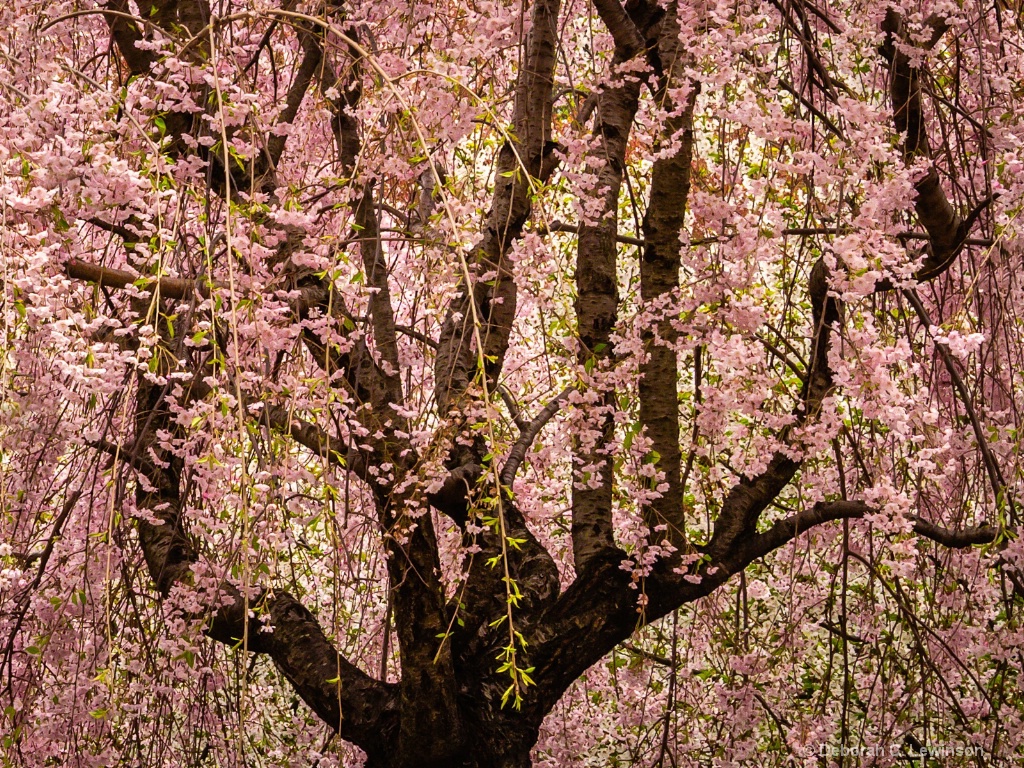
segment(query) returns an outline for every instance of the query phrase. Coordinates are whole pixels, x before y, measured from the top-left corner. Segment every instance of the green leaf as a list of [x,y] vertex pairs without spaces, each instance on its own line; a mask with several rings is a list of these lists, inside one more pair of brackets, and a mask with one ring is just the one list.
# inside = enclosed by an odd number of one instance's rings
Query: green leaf
[[57,231],[62,233],[67,232],[70,228],[70,226],[59,208],[55,204],[53,208],[54,224]]

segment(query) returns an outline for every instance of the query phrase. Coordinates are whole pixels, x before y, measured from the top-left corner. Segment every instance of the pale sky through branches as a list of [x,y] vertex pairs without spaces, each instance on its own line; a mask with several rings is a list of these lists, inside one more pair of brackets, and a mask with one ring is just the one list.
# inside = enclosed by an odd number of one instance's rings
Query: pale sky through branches
[[0,756],[2,766],[366,766],[370,768],[693,767],[1015,766],[1024,752],[1021,499],[1024,446],[1024,112],[1024,16],[1019,4],[821,0],[563,0],[375,3],[332,0],[6,0],[0,7]]

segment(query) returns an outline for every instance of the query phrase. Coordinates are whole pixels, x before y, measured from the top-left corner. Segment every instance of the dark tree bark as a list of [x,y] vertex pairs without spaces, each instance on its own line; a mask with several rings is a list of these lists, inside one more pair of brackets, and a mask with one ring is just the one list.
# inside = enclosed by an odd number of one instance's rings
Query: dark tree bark
[[[636,22],[646,30],[651,17],[635,8],[633,17],[628,16],[617,0],[611,0],[596,5],[604,21],[615,37],[616,53],[612,63],[612,75],[617,81],[600,90],[594,115],[594,136],[596,144],[588,159],[588,170],[594,177],[594,189],[601,202],[596,222],[582,224],[578,231],[576,274],[577,296],[575,304],[578,325],[579,345],[577,356],[584,369],[600,373],[615,356],[611,335],[618,320],[618,208],[625,164],[626,147],[639,104],[641,82],[638,76],[620,73],[617,68],[639,56],[643,39]],[[597,404],[588,408],[588,416],[596,417],[596,439],[587,438],[585,444],[576,446],[573,459],[572,522],[573,556],[577,570],[582,570],[592,558],[614,547],[611,513],[613,484],[612,458],[608,448],[614,432],[613,414],[617,406],[614,388],[599,387]]]
[[[292,120],[309,88],[334,89],[332,124],[341,168],[360,186],[351,208],[361,234],[361,260],[371,293],[367,334],[341,355],[308,330],[302,337],[314,360],[365,407],[360,417],[370,436],[342,456],[340,440],[278,408],[267,408],[259,418],[316,454],[365,479],[368,466],[394,465],[392,477],[372,483],[378,522],[388,553],[388,578],[401,664],[398,684],[375,680],[339,654],[310,612],[286,591],[256,598],[270,615],[274,633],[260,633],[246,610],[253,602],[227,583],[204,628],[211,639],[270,657],[308,706],[340,736],[365,750],[374,768],[527,767],[543,719],[574,680],[638,629],[637,599],[611,527],[613,476],[606,446],[612,438],[615,391],[598,383],[597,439],[576,442],[571,524],[576,580],[560,594],[558,571],[508,492],[533,440],[568,399],[568,391],[552,400],[533,420],[517,419],[523,431],[505,467],[492,480],[484,437],[451,452],[441,490],[427,497],[407,481],[419,461],[393,408],[403,402],[395,318],[371,180],[357,180],[361,129],[355,116],[362,86],[356,30],[341,26],[354,49],[345,70],[322,47],[327,22],[293,13],[303,53],[282,120]],[[599,0],[594,4],[616,42],[612,81],[597,94],[589,169],[595,176],[596,219],[579,226],[576,271],[579,362],[598,373],[615,359],[611,335],[618,321],[618,211],[627,147],[645,77],[618,74],[618,66],[644,56],[649,64],[647,78],[664,118],[660,146],[674,148],[654,162],[640,266],[642,298],[653,304],[677,288],[693,157],[695,85],[681,105],[669,95],[686,82],[687,51],[681,50],[676,10],[640,0]],[[648,623],[713,591],[741,570],[816,525],[863,516],[869,509],[859,501],[824,502],[758,532],[762,514],[792,480],[803,462],[794,429],[814,421],[833,385],[828,356],[832,334],[843,316],[823,261],[811,270],[807,291],[813,310],[807,369],[791,427],[777,435],[784,445],[761,474],[738,481],[726,496],[708,542],[687,541],[680,445],[677,338],[668,317],[657,320],[645,340],[648,359],[641,365],[640,416],[668,489],[644,511],[645,523],[679,550],[706,555],[684,578],[668,557],[644,583],[648,602],[638,623]],[[507,254],[530,217],[531,180],[549,177],[558,161],[551,128],[560,0],[534,0],[516,89],[511,141],[500,152],[491,207],[467,259],[469,269],[436,342],[436,402],[443,418],[496,388],[516,314],[516,290]],[[138,533],[150,577],[162,597],[192,580],[191,566],[198,560],[183,515],[183,466],[160,435],[180,435],[168,389],[139,374],[131,465],[149,480],[135,500],[160,523],[138,520]],[[437,541],[430,515],[410,516],[429,504],[466,530],[476,486],[492,483],[502,526],[465,538],[483,549],[469,570],[461,608],[445,602]],[[892,12],[884,26],[895,131],[904,134],[905,161],[932,158],[922,112],[919,74],[898,47],[903,22]],[[963,247],[973,216],[961,217],[946,198],[933,165],[917,184],[916,211],[931,241],[919,281],[932,280],[947,270]],[[319,312],[344,336],[353,316],[327,280],[289,267],[296,321]],[[518,665],[535,669],[518,710],[505,702],[510,677],[497,671],[495,658],[510,641],[504,616],[509,578],[523,591],[515,619],[524,640]],[[198,36],[210,20],[203,0],[146,3],[150,22],[171,37],[183,28]],[[146,76],[157,59],[154,52],[135,47],[153,32],[118,15],[108,18],[111,35],[132,76]],[[284,137],[274,137],[254,168],[239,174],[208,157],[227,197],[248,178],[263,190],[284,150]],[[951,548],[992,541],[998,531],[987,527],[952,532],[918,519],[916,532]],[[133,274],[76,261],[65,264],[67,275],[118,290],[136,281]],[[166,279],[143,284],[166,304],[209,294],[202,281]],[[273,258],[283,265],[302,233],[294,232]],[[183,356],[184,327],[166,346]],[[593,488],[583,483],[582,467],[601,475]],[[503,556],[508,573],[484,564],[495,555]],[[134,237],[129,227],[108,224],[126,240]],[[175,123],[178,133],[196,129],[193,121]],[[107,8],[125,13],[127,4],[112,0]],[[496,276],[486,284],[476,279],[485,271]],[[503,537],[521,542],[506,552]],[[945,26],[934,22],[936,41]]]
[[[680,31],[676,5],[670,4],[659,28],[655,72],[659,82],[655,97],[664,114],[662,132],[656,144],[659,155],[652,167],[650,199],[643,223],[646,244],[640,260],[641,297],[648,306],[655,306],[679,286],[681,238],[685,230],[685,215],[690,190],[693,155],[693,112],[697,94],[697,84],[692,82],[684,104],[675,104],[669,90],[687,86],[685,71],[689,58],[679,42]],[[686,547],[679,420],[677,335],[669,317],[659,320],[644,340],[648,358],[641,366],[639,391],[640,419],[651,441],[650,459],[664,476],[665,491],[644,510],[644,519],[654,542],[669,541],[678,551]]]

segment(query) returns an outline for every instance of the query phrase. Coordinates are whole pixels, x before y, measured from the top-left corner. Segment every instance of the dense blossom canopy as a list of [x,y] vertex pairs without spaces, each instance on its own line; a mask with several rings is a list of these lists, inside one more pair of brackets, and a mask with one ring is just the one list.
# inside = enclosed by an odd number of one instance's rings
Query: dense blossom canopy
[[7,0],[0,7],[0,755],[4,765],[749,766],[860,764],[894,765],[924,744],[944,748],[943,765],[1013,764],[1024,750],[1022,539],[1024,312],[1024,31],[1019,3],[954,0],[418,0]]

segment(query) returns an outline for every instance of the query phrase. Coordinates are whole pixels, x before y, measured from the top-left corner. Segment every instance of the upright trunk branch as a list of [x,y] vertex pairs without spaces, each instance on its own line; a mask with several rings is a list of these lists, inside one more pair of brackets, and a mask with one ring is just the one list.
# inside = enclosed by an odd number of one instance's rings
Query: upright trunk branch
[[[388,552],[388,571],[402,673],[399,685],[400,725],[396,748],[400,754],[419,754],[423,766],[444,766],[462,748],[464,733],[450,643],[445,640],[448,625],[436,535],[430,515],[423,509],[415,510],[412,492],[392,494],[416,462],[407,440],[396,437],[404,425],[391,407],[402,403],[396,330],[385,262],[370,182],[364,182],[358,195],[350,205],[363,237],[360,246],[365,275],[374,292],[369,301],[376,349],[381,358],[380,372],[368,419],[378,437],[372,437],[380,461],[393,464],[394,479],[374,485],[374,497]],[[340,93],[332,102],[332,123],[343,175],[353,178],[361,146],[359,126],[354,110],[361,96],[359,66],[353,66],[352,82],[343,83],[327,60],[321,71],[323,91],[332,87]]]
[[[468,256],[472,285],[463,284],[443,323],[435,364],[435,391],[439,409],[443,413],[459,400],[480,373],[486,376],[489,389],[493,389],[502,368],[517,307],[517,293],[508,252],[515,240],[519,238],[531,210],[530,194],[536,180],[545,181],[553,172],[557,162],[551,137],[551,119],[558,34],[557,24],[561,0],[536,0],[532,7],[531,24],[521,71],[517,79],[512,135],[500,151],[495,174],[495,187],[490,210],[485,220],[483,234]],[[474,328],[474,313],[479,320],[480,329]],[[478,350],[475,340],[478,334],[483,348]],[[483,371],[477,371],[480,358],[484,361]],[[479,280],[486,273],[490,279]]]
[[[646,244],[640,262],[641,296],[646,306],[660,307],[678,288],[685,215],[691,180],[691,165],[693,157],[693,113],[697,92],[697,83],[692,83],[684,104],[676,104],[669,91],[682,86],[685,52],[681,49],[676,5],[670,4],[660,27],[658,57],[663,67],[657,97],[665,116],[656,151],[663,153],[655,160],[652,171],[650,199],[643,223]],[[639,389],[641,422],[651,443],[650,459],[664,476],[665,490],[644,509],[644,519],[654,542],[667,540],[678,550],[686,545],[681,465],[678,389],[678,361],[675,346],[677,335],[669,312],[644,338],[648,358],[641,364]]]
[[[618,320],[618,218],[619,196],[624,173],[626,148],[638,106],[641,83],[636,76],[619,74],[615,65],[622,63],[616,55],[610,75],[618,81],[602,89],[597,100],[594,131],[595,145],[588,156],[587,169],[593,178],[593,194],[599,201],[595,224],[582,223],[579,228],[575,278],[577,290],[575,305],[579,337],[578,364],[600,376],[603,365],[614,356],[611,335]],[[575,441],[573,458],[572,515],[573,556],[577,571],[581,571],[595,554],[615,546],[612,525],[613,464],[610,448],[614,435],[614,416],[617,406],[614,388],[601,387],[595,408],[588,409],[596,420],[596,440]],[[622,24],[637,30],[627,16]],[[617,0],[610,0],[604,4],[620,8]]]
[[[484,233],[469,255],[472,286],[464,282],[443,323],[435,363],[435,396],[442,414],[456,406],[479,374],[486,377],[488,392],[495,389],[516,314],[516,287],[507,253],[520,234],[531,210],[530,196],[537,179],[544,180],[554,171],[554,147],[550,137],[560,0],[538,0],[532,5],[531,24],[516,85],[512,134],[499,153],[491,207],[484,224]],[[505,611],[505,589],[495,569],[485,563],[505,549],[497,532],[488,527],[475,537],[467,535],[467,544],[476,544],[483,550],[475,556],[466,583],[467,609],[464,628],[458,630],[456,642],[475,646],[474,633]],[[549,554],[534,537],[514,501],[503,495],[500,503],[507,535],[523,541],[519,548],[507,552],[509,571],[527,588],[530,603],[548,601],[557,591],[557,571]],[[469,448],[457,449],[451,458],[455,469],[483,466],[484,442],[482,436]],[[484,282],[475,280],[485,273],[491,278]],[[481,325],[474,328],[474,312]],[[451,490],[460,489],[456,481]],[[482,372],[478,360],[484,360]]]

